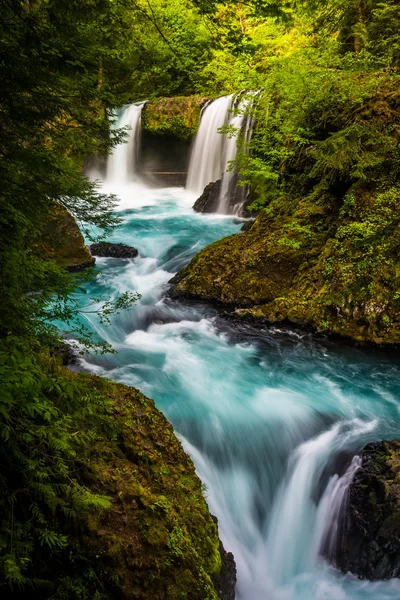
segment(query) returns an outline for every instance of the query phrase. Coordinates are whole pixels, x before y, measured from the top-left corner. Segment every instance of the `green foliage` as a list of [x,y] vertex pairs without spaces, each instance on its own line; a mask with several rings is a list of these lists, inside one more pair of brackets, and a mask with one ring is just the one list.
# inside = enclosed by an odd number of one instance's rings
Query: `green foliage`
[[[0,50],[1,54],[0,125],[0,292],[2,300],[0,319],[0,520],[0,567],[2,591],[84,600],[109,598],[129,569],[120,574],[121,540],[115,534],[107,536],[107,561],[116,560],[111,574],[88,562],[80,532],[95,529],[102,515],[113,511],[105,489],[124,493],[128,473],[142,512],[140,553],[150,546],[156,550],[146,566],[156,581],[158,574],[184,564],[172,593],[181,598],[195,585],[198,597],[215,597],[209,577],[221,569],[216,529],[209,518],[190,464],[187,476],[173,476],[174,457],[166,468],[156,443],[143,445],[158,418],[142,398],[123,413],[123,422],[115,420],[116,402],[98,391],[85,376],[77,378],[62,369],[52,354],[60,338],[55,325],[61,322],[86,345],[92,345],[84,326],[85,315],[96,311],[107,324],[111,314],[131,307],[138,295],[124,294],[114,300],[93,299],[81,307],[74,293],[90,274],[71,275],[53,259],[40,253],[44,227],[56,205],[66,207],[89,232],[92,225],[106,234],[119,223],[113,212],[115,197],[104,194],[83,176],[83,163],[88,155],[105,155],[127,132],[108,132],[114,109],[128,101],[179,95],[178,108],[166,129],[165,120],[172,111],[166,100],[152,100],[158,114],[148,118],[147,128],[159,132],[172,129],[186,139],[194,132],[203,99],[244,89],[263,90],[250,111],[257,122],[249,153],[240,151],[236,162],[243,182],[252,185],[253,208],[263,212],[248,233],[213,245],[204,261],[211,297],[246,305],[271,303],[256,310],[273,320],[288,318],[362,339],[398,339],[399,275],[398,233],[400,208],[399,117],[400,11],[397,0],[315,0],[308,2],[181,0],[70,0],[8,0],[0,5]],[[168,427],[163,421],[164,446],[170,443],[181,460],[187,460]],[[216,271],[223,258],[235,274],[225,282]],[[199,285],[202,256],[193,262],[192,291]],[[129,462],[116,443],[125,427],[124,443],[135,460]],[[88,484],[90,467],[103,486]],[[142,554],[133,558],[136,571],[143,572]],[[102,558],[106,543],[97,543],[94,556]],[[145,405],[147,422],[142,432],[139,416]],[[115,460],[121,472],[108,473]],[[108,464],[93,453],[108,456]]]
[[118,432],[111,418],[112,404],[87,385],[86,389],[37,345],[33,350],[24,340],[8,337],[2,341],[0,352],[0,377],[2,384],[0,403],[0,455],[2,467],[0,482],[0,514],[2,523],[0,541],[0,572],[7,588],[14,590],[27,587],[50,587],[49,573],[38,565],[38,556],[44,563],[64,554],[69,547],[70,524],[86,518],[92,511],[96,514],[110,507],[109,499],[94,493],[86,486],[80,474],[80,465],[90,454],[92,444],[105,432],[112,436]]

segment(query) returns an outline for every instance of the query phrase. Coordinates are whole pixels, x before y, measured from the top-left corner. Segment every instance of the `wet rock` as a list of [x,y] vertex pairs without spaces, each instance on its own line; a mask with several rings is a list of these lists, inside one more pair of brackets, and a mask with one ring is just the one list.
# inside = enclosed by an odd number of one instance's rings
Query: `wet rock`
[[[221,541],[219,549],[222,561],[222,566],[219,575],[213,578],[215,589],[218,595],[221,600],[235,600],[235,593],[237,578],[237,574],[236,565],[233,554],[226,551]],[[218,521],[216,517],[212,515],[214,522],[218,527]]]
[[400,577],[400,442],[384,442],[368,444],[362,454],[362,468],[358,471],[350,488],[349,501],[338,541],[336,564],[344,572],[350,572],[362,579],[376,580]]
[[134,258],[138,256],[138,250],[131,246],[124,244],[120,243],[102,242],[97,243],[93,244],[89,247],[91,254],[97,256],[101,257],[120,258]]
[[218,577],[214,582],[216,591],[221,600],[235,600],[235,592],[237,577],[236,566],[233,554],[230,552],[226,552],[221,543],[222,568]]
[[215,182],[209,183],[205,188],[201,196],[198,198],[193,206],[193,208],[196,212],[211,213],[217,212],[219,203],[222,180],[220,179]]

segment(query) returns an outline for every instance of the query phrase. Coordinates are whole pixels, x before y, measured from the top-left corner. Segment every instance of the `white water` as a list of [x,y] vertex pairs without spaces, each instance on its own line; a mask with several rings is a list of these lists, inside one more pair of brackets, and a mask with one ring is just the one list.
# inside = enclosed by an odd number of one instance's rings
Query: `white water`
[[204,109],[202,113],[199,129],[195,139],[190,161],[186,186],[188,190],[194,192],[197,196],[201,195],[204,189],[210,182],[214,182],[221,178],[222,174],[226,168],[226,161],[225,138],[222,134],[218,133],[218,129],[229,123],[230,114],[229,111],[232,105],[233,95],[229,95],[217,99],[208,104]]
[[246,195],[246,190],[242,188],[242,192],[243,200],[233,205],[230,200],[231,193],[230,189],[234,183],[234,179],[236,174],[234,164],[238,150],[238,134],[242,133],[242,150],[247,153],[252,134],[254,123],[253,118],[248,114],[253,104],[255,98],[260,92],[255,92],[246,94],[237,101],[236,112],[231,115],[229,122],[229,126],[234,130],[225,141],[225,154],[224,161],[226,166],[222,178],[218,212],[222,214],[240,214]]
[[318,342],[306,335],[272,328],[259,330],[232,325],[207,306],[171,302],[164,297],[170,279],[202,246],[240,229],[229,216],[196,214],[190,208],[196,196],[182,189],[150,190],[138,184],[112,186],[108,181],[107,191],[114,191],[121,197],[120,213],[125,221],[113,240],[135,245],[141,253],[136,260],[99,259],[100,273],[88,291],[90,297],[100,293],[108,301],[124,290],[140,291],[142,298],[135,308],[113,318],[111,326],[103,326],[95,315],[88,315],[91,330],[117,348],[119,354],[106,357],[87,356],[82,365],[95,372],[142,389],[170,419],[207,487],[207,502],[219,521],[220,535],[226,549],[234,553],[238,570],[237,600],[400,600],[400,581],[370,583],[340,574],[323,556],[335,557],[335,542],[348,487],[361,463],[357,454],[368,441],[399,437],[400,365],[396,358]]
[[[219,202],[217,212],[221,214],[240,214],[243,201],[232,205],[231,198],[236,173],[234,163],[238,149],[238,135],[242,132],[242,149],[246,153],[250,141],[254,124],[252,117],[248,114],[255,98],[260,92],[250,92],[237,97],[233,95],[224,96],[208,103],[203,110],[199,129],[196,136],[190,160],[186,188],[200,196],[207,185],[222,178]],[[228,126],[232,129],[229,134],[218,133],[219,127]],[[242,197],[247,193],[243,189]]]
[[127,139],[125,143],[117,145],[109,156],[107,162],[107,172],[106,179],[108,184],[112,184],[123,185],[134,180],[136,175],[137,166],[140,141],[141,125],[141,116],[143,107],[145,103],[143,102],[129,105],[123,109],[121,114],[115,126],[117,128],[129,127]]

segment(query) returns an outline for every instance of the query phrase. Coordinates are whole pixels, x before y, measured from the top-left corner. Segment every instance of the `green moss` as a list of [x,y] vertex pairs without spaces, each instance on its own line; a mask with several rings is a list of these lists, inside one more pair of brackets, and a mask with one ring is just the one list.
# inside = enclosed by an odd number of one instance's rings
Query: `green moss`
[[90,485],[112,499],[112,509],[103,513],[100,523],[87,523],[90,532],[85,543],[86,556],[98,555],[97,564],[105,579],[115,577],[117,582],[110,589],[111,597],[118,591],[124,598],[163,599],[187,598],[216,600],[217,596],[211,579],[221,570],[218,532],[201,492],[201,483],[195,473],[193,464],[176,437],[171,426],[150,400],[134,389],[86,375],[77,375],[87,380],[103,394],[112,399],[116,420],[120,426],[121,433],[114,443],[105,437],[98,445],[90,463],[86,465]]
[[400,344],[400,248],[398,243],[400,203],[398,188],[366,190],[359,184],[353,186],[341,205],[336,197],[325,193],[282,203],[279,198],[268,211],[263,211],[248,231],[221,240],[202,250],[176,278],[172,293],[176,295],[198,297],[235,306],[239,316],[260,318],[270,322],[287,321],[300,326],[310,326],[316,330],[347,337],[359,342]]
[[[169,600],[177,598],[218,600],[212,579],[220,573],[222,562],[217,528],[202,494],[202,484],[197,476],[191,459],[184,451],[171,425],[150,399],[135,389],[83,373],[71,373],[59,364],[59,360],[39,349],[37,360],[46,376],[44,389],[54,398],[57,393],[57,408],[45,413],[46,417],[38,426],[47,433],[61,422],[65,430],[63,439],[56,428],[50,451],[43,444],[43,455],[51,461],[50,474],[38,484],[50,497],[50,508],[39,501],[37,489],[29,494],[24,490],[15,494],[15,515],[32,513],[32,528],[17,526],[11,533],[11,553],[27,581],[34,580],[39,590],[37,598],[64,598],[70,600],[105,600],[116,599]],[[49,551],[39,540],[33,545],[34,517],[38,519],[46,534],[52,536]],[[36,412],[41,381],[36,372],[32,381],[24,375],[24,380],[32,387]],[[8,529],[2,532],[0,566],[6,568]],[[58,493],[66,496],[60,509],[55,502]],[[42,456],[35,464],[36,472],[42,469]],[[67,456],[65,464],[58,466],[63,453]],[[6,596],[14,592],[10,587],[4,587]],[[17,477],[15,469],[11,469],[11,477]],[[2,503],[3,522],[7,521]],[[52,487],[42,485],[43,481],[51,483]],[[24,437],[24,452],[28,440]],[[58,469],[53,475],[55,463]]]
[[34,246],[34,252],[40,255],[40,257],[46,260],[53,259],[61,266],[73,270],[93,266],[95,262],[84,242],[84,239],[74,218],[64,207],[55,204],[50,212],[42,229],[40,242]]
[[190,140],[196,133],[198,129],[200,121],[201,109],[209,98],[197,94],[196,96],[165,98],[158,98],[146,103],[143,112],[143,116],[142,125],[143,129],[149,132],[162,135],[167,134],[172,135],[185,140]]

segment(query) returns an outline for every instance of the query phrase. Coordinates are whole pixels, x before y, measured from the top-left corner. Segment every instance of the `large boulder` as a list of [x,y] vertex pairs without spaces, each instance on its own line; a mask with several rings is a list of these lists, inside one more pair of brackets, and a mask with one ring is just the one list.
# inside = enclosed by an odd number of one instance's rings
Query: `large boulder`
[[367,445],[362,454],[362,467],[356,474],[349,491],[349,500],[338,542],[336,561],[337,566],[345,572],[349,571],[360,578],[372,580],[400,577],[400,442],[390,442],[384,441]]
[[[230,181],[227,193],[228,199],[226,203],[229,211],[236,214],[239,216],[251,216],[251,214],[246,207],[251,201],[248,197],[247,188],[242,186],[238,185],[238,178],[237,174],[234,174]],[[196,201],[192,208],[197,212],[210,213],[218,212],[220,201],[221,188],[222,184],[222,179],[217,180],[217,181],[209,183],[205,188],[201,196]]]

